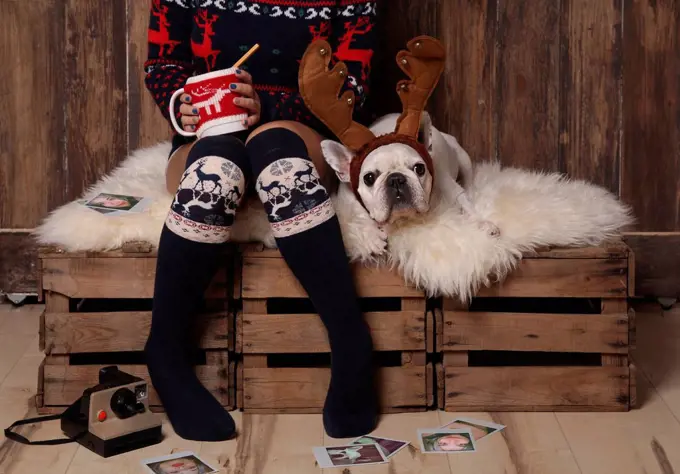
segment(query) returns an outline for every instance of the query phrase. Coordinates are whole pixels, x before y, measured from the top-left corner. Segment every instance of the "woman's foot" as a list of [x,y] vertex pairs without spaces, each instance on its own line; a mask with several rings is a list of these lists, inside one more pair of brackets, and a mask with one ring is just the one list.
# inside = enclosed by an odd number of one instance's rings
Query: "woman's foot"
[[195,374],[190,363],[183,355],[183,351],[171,344],[167,344],[153,337],[148,340],[146,348],[148,369],[155,388],[161,398],[166,413],[176,434],[185,440],[202,441],[222,441],[230,439],[235,435],[236,429],[234,421],[230,415],[201,383]]
[[368,434],[376,428],[378,421],[378,406],[375,392],[373,387],[367,387],[364,394],[354,393],[350,398],[340,390],[335,390],[333,382],[331,382],[323,410],[323,422],[326,433],[333,438],[340,438],[357,437]]

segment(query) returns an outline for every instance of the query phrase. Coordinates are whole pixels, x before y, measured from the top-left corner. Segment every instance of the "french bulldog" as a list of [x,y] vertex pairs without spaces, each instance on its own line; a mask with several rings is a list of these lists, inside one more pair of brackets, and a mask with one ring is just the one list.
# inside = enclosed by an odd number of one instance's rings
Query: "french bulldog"
[[[350,166],[353,156],[352,151],[337,141],[325,140],[321,144],[324,157],[341,182],[334,200],[348,253],[352,260],[373,260],[386,253],[388,235],[395,226],[414,225],[426,218],[428,211],[435,205],[457,206],[477,222],[480,227],[492,236],[497,236],[501,233],[496,225],[480,217],[469,199],[465,188],[471,184],[473,176],[472,164],[469,156],[454,137],[435,128],[428,113],[422,113],[418,142],[424,144],[433,161],[434,176],[430,172],[423,159],[416,150],[404,144],[396,143],[383,146],[368,154],[361,167],[359,185],[355,195],[350,186]],[[369,129],[378,137],[394,130],[399,114],[389,114],[376,121]]]

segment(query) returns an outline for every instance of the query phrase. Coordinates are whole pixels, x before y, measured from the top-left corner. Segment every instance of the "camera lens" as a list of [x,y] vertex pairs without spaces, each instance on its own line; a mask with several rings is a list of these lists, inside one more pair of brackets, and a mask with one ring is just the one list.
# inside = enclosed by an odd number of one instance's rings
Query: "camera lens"
[[111,409],[116,416],[121,419],[126,419],[140,412],[140,408],[139,405],[141,405],[141,411],[144,411],[144,406],[138,403],[134,392],[127,388],[122,388],[113,393],[111,400]]

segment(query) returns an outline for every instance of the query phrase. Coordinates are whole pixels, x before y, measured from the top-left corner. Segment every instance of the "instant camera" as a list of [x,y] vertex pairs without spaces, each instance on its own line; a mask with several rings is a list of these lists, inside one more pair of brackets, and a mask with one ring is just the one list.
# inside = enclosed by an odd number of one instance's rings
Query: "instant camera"
[[161,420],[148,409],[148,385],[144,380],[121,371],[115,366],[101,368],[99,375],[99,384],[84,391],[82,396],[61,415],[61,429],[70,438],[103,457],[108,457],[158,443],[162,441]]

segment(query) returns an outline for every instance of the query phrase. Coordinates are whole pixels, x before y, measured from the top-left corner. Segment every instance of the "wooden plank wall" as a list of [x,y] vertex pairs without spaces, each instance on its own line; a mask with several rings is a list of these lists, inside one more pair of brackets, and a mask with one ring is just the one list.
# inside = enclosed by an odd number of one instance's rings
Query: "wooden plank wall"
[[[575,178],[589,179],[612,190],[633,206],[638,222],[637,231],[680,231],[680,2],[674,0],[385,0],[381,1],[382,31],[373,99],[380,113],[399,110],[394,85],[400,74],[394,63],[394,55],[412,35],[434,34],[443,40],[450,56],[445,75],[430,106],[437,126],[456,135],[475,160],[498,159],[504,164],[564,172]],[[0,125],[0,256],[14,255],[13,246],[25,247],[17,235],[25,236],[52,209],[74,198],[132,150],[169,137],[169,130],[144,88],[142,67],[145,57],[149,1],[117,0],[106,2],[91,0],[1,0],[0,5],[0,62],[0,96],[3,104]],[[0,274],[0,292],[35,286],[34,281],[13,273],[12,282]]]

